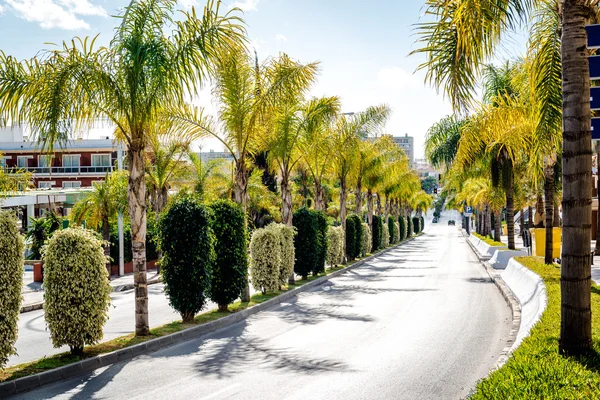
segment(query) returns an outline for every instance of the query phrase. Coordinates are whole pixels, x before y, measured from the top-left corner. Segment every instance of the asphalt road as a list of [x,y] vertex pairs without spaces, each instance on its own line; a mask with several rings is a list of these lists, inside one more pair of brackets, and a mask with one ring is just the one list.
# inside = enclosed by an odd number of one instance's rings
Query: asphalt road
[[495,363],[506,341],[510,327],[510,310],[495,286],[489,279],[456,228],[447,226],[445,218],[429,227],[425,235],[360,267],[346,273],[286,304],[281,304],[223,330],[123,363],[118,363],[81,377],[47,386],[19,397],[25,399],[95,399],[231,399],[247,398],[268,399],[457,399],[466,396],[480,378],[484,377]]

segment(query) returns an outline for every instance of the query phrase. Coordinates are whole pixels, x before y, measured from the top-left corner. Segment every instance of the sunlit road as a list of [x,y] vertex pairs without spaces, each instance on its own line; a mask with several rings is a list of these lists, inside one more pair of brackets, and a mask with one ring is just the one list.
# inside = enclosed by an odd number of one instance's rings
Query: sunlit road
[[378,258],[361,267],[348,272],[286,304],[278,305],[237,324],[209,335],[99,370],[84,376],[45,387],[22,395],[22,399],[62,398],[143,399],[230,399],[251,398],[262,399],[457,399],[466,396],[478,380],[486,375],[499,356],[509,332],[511,311],[468,247],[456,227],[451,227],[443,220],[427,228],[425,235]]

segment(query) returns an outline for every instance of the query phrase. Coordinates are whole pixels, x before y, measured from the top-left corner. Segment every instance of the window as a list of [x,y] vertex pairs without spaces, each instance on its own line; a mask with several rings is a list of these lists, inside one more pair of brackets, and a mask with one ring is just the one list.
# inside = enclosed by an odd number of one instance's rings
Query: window
[[103,167],[110,166],[110,154],[92,154],[91,163],[92,167]]
[[65,181],[62,183],[62,187],[65,188],[80,188],[81,186],[81,182],[79,181]]
[[51,156],[49,155],[39,155],[38,158],[38,167],[41,168],[49,168],[51,165]]
[[46,182],[41,181],[39,182],[38,183],[38,188],[43,189],[51,188],[53,183],[54,182],[44,181]]
[[80,156],[78,155],[63,155],[62,160],[62,166],[65,167],[69,167],[78,168],[80,164]]
[[20,169],[24,169],[28,168],[28,159],[32,157],[26,156],[18,156],[17,159],[17,167]]

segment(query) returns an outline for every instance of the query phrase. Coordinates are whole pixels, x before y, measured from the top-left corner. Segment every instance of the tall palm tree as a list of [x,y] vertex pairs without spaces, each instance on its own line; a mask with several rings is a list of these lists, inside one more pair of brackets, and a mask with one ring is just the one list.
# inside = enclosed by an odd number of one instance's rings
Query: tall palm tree
[[461,128],[466,124],[466,119],[452,115],[443,118],[432,126],[427,132],[425,144],[425,154],[432,165],[438,168],[444,167],[447,172],[455,158],[458,148],[461,135]]
[[[588,19],[598,13],[598,4],[586,0],[560,0],[559,8],[562,12],[561,25],[562,103],[563,137],[562,169],[563,173],[563,233],[561,272],[561,332],[559,344],[560,350],[567,354],[576,354],[589,351],[591,347],[591,280],[589,243],[591,219],[591,147],[589,89],[589,69],[587,60],[585,26]],[[545,3],[520,0],[473,3],[468,0],[445,2],[426,0],[426,13],[434,18],[434,22],[421,23],[417,29],[423,46],[415,53],[425,53],[427,59],[420,67],[427,70],[426,79],[437,87],[443,88],[450,98],[456,110],[466,110],[472,103],[476,82],[482,64],[493,55],[502,34],[527,18],[533,6]]]
[[146,224],[146,188],[144,155],[148,142],[149,133],[157,123],[164,110],[182,104],[186,95],[196,93],[212,68],[214,60],[244,40],[243,21],[237,16],[238,8],[221,15],[220,2],[209,0],[201,16],[194,10],[179,13],[174,19],[176,0],[132,0],[119,17],[120,23],[109,46],[96,49],[95,38],[75,39],[54,50],[45,52],[35,58],[21,62],[0,52],[0,120],[27,123],[45,150],[52,150],[56,142],[66,143],[71,132],[85,125],[90,126],[96,118],[108,118],[116,127],[117,134],[126,142],[129,173],[129,211],[132,224],[132,242],[136,304],[136,335],[149,335],[145,248]]

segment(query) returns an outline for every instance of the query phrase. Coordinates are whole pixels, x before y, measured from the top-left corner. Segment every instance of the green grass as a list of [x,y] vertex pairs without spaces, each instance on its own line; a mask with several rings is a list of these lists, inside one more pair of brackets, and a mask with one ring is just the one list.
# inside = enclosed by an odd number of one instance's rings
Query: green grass
[[560,330],[560,267],[556,265],[545,265],[542,257],[518,257],[518,261],[542,277],[546,286],[548,301],[547,307],[540,320],[530,332],[530,336],[526,338],[504,366],[479,383],[472,399],[600,399],[600,286],[592,286],[592,328],[594,353],[585,357],[575,358],[564,357],[558,353],[558,341]]
[[488,237],[473,232],[472,235],[480,239],[490,246],[506,246],[504,243],[495,241],[491,239]]

